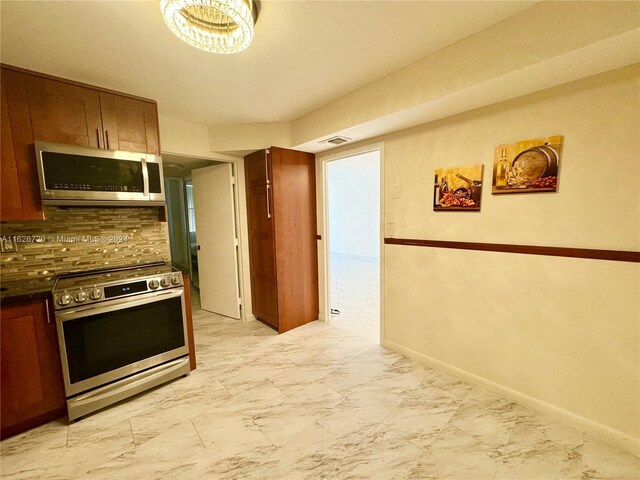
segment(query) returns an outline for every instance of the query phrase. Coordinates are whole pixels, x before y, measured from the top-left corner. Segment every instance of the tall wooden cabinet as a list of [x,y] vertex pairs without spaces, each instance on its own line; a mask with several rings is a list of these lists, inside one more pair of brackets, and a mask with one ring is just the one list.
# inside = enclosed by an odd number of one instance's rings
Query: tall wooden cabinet
[[0,221],[42,220],[43,216],[33,144],[36,140],[97,148],[159,154],[160,148],[157,109],[156,102],[4,65],[1,70],[2,109],[1,185]]
[[245,157],[245,177],[247,201],[252,301],[253,314],[282,333],[317,319],[319,311],[316,228],[315,155],[308,153],[275,147],[258,151]]

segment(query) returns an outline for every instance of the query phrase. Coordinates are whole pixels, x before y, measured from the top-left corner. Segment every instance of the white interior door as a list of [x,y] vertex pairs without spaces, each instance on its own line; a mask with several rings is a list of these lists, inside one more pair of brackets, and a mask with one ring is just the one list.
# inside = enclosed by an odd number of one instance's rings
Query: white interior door
[[197,252],[200,288],[200,297],[202,309],[235,318],[240,318],[240,305],[238,260],[234,194],[234,181],[231,163],[192,170],[192,176],[197,238],[199,248]]

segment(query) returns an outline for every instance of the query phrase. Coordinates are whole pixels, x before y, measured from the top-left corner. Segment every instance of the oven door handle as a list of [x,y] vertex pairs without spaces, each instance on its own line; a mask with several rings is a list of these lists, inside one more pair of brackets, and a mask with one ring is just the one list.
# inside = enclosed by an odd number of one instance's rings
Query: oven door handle
[[166,299],[183,296],[184,291],[181,287],[180,289],[174,289],[161,291],[148,294],[143,297],[136,299],[129,298],[95,305],[88,306],[67,311],[60,312],[56,312],[56,320],[63,322],[94,315],[111,312],[123,309],[147,304]]

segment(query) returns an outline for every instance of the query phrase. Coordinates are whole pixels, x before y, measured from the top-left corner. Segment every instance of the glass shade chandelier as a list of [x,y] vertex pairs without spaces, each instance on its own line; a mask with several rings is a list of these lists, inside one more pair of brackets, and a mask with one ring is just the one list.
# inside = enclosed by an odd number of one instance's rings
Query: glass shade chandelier
[[160,0],[161,11],[166,24],[173,33],[187,43],[199,49],[209,52],[225,54],[237,53],[247,48],[252,41],[255,21],[257,20],[258,10],[256,3],[251,0]]

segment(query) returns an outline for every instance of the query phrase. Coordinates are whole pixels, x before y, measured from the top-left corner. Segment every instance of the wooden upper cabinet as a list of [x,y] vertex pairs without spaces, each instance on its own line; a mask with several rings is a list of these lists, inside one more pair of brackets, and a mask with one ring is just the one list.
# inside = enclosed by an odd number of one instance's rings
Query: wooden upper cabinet
[[42,220],[44,216],[41,201],[34,146],[34,141],[42,141],[87,147],[160,154],[160,146],[157,105],[152,101],[48,76],[2,64],[1,72],[2,116],[1,134],[0,221]]
[[33,130],[33,136],[36,140],[98,148],[156,154],[160,154],[157,112],[155,103],[97,90],[37,76],[28,76],[27,87]]
[[272,175],[270,154],[268,150],[261,150],[246,156],[244,160],[245,162],[245,178],[246,188],[250,188],[265,185],[271,182]]
[[33,138],[27,88],[28,75],[2,68],[1,79],[1,103],[2,115],[1,119],[0,188],[0,221],[25,220],[40,220],[44,219],[40,196],[35,153],[33,147]]
[[22,201],[20,191],[19,176],[10,122],[10,117],[7,99],[6,89],[4,87],[5,79],[2,75],[3,88],[1,94],[1,119],[0,123],[1,133],[1,147],[2,161],[0,165],[1,170],[0,175],[3,181],[3,187],[0,191],[1,202],[0,204],[3,211],[20,211],[22,208]]
[[94,90],[70,84],[36,76],[27,76],[27,88],[34,140],[46,141],[87,147],[102,148],[104,143],[102,137],[102,124],[99,93]]
[[104,92],[99,92],[105,143],[105,148],[117,150],[156,154],[160,154],[157,114],[157,109],[155,103],[140,100]]

